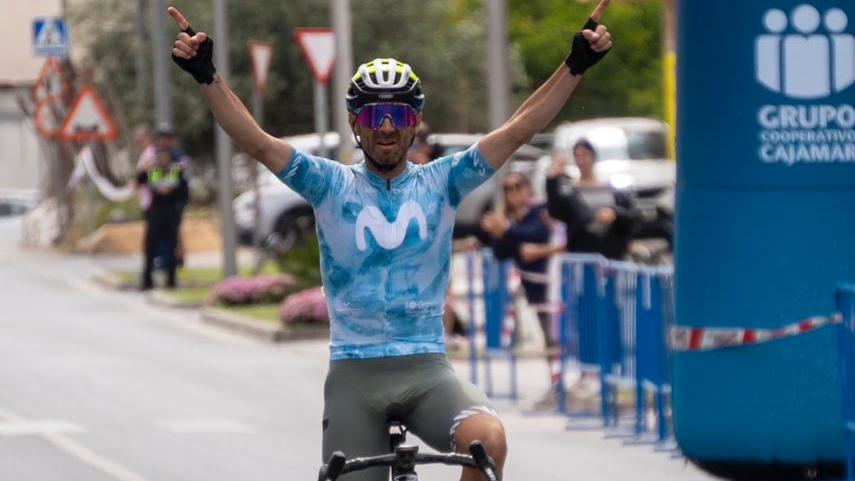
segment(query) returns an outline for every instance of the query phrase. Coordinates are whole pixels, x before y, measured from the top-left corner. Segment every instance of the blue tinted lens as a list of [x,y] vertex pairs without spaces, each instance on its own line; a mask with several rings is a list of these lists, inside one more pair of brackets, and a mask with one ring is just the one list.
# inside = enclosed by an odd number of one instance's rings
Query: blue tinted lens
[[379,129],[387,117],[390,119],[394,127],[398,129],[415,126],[417,118],[417,114],[409,105],[396,103],[381,103],[379,104],[371,104],[364,106],[357,116],[357,121],[363,126],[374,130]]

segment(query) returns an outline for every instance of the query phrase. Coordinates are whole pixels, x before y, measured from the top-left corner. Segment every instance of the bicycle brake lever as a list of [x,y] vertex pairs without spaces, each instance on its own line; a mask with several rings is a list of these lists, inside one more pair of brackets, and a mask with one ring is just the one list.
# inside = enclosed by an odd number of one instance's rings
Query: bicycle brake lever
[[329,462],[325,466],[321,468],[321,472],[319,474],[319,481],[336,481],[345,465],[346,457],[343,452],[337,451],[331,455]]
[[469,447],[470,454],[478,467],[486,477],[488,481],[498,481],[498,478],[495,472],[495,465],[492,459],[488,456],[484,447],[481,442],[476,440],[471,443]]

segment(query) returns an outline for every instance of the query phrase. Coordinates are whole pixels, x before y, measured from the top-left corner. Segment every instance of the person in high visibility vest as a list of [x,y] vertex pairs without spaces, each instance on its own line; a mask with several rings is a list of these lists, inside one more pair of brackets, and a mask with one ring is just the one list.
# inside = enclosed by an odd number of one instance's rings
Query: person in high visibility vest
[[140,171],[137,176],[137,184],[141,187],[146,186],[151,192],[151,202],[145,210],[146,230],[144,240],[144,262],[141,289],[145,291],[154,287],[152,275],[156,258],[161,257],[164,262],[163,268],[167,274],[167,288],[174,288],[176,284],[176,270],[177,266],[175,254],[182,213],[189,199],[189,190],[181,163],[172,162],[170,150],[158,148],[154,164]]

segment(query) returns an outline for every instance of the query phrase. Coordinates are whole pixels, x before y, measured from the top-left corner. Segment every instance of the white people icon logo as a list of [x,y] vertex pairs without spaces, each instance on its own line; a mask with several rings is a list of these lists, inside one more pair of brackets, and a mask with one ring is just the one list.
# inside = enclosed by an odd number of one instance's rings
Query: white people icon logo
[[763,22],[766,32],[758,37],[756,43],[756,75],[759,82],[770,90],[796,99],[814,99],[826,97],[836,92],[841,92],[855,83],[855,36],[845,32],[848,24],[848,17],[842,9],[836,8],[827,9],[823,17],[814,6],[803,4],[794,9],[788,19],[784,10],[770,9],[764,15]]

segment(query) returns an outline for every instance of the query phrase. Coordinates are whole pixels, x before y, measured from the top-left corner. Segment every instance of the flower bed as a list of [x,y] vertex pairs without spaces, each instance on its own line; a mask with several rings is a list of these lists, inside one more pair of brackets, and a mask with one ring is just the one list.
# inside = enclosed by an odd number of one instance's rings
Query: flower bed
[[329,316],[326,301],[321,287],[314,287],[292,294],[285,299],[280,308],[280,318],[283,324],[287,325],[296,323],[311,324],[329,324]]
[[234,305],[279,302],[295,288],[297,284],[296,280],[293,276],[286,274],[279,274],[275,275],[262,275],[251,277],[231,277],[217,284],[214,288],[213,294],[215,299],[227,305]]

